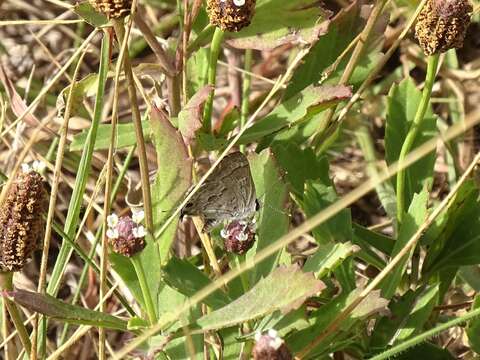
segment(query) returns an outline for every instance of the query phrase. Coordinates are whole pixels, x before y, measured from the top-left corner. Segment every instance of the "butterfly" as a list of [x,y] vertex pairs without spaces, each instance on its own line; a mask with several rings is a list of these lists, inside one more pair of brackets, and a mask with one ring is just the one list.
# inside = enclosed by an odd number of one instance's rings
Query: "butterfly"
[[217,225],[225,221],[229,222],[236,220],[248,221],[252,219],[255,213],[259,208],[259,203],[256,197],[255,186],[252,177],[248,161],[245,155],[240,152],[233,152],[223,158],[218,165],[190,200],[181,211],[181,216],[189,215],[201,217],[204,223],[203,232],[208,232]]

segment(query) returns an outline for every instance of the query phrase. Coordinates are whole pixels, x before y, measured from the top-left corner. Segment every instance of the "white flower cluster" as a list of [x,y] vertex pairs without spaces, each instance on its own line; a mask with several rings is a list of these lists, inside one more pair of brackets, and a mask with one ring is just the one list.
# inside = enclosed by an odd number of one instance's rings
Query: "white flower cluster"
[[28,172],[34,171],[40,173],[42,173],[46,167],[46,165],[45,163],[41,161],[36,160],[31,163],[32,164],[26,163],[21,164],[22,171],[25,173],[30,173]]
[[256,220],[254,217],[250,222],[244,221],[243,220],[238,222],[241,227],[242,225],[242,228],[239,232],[237,228],[230,228],[227,226],[222,229],[220,233],[221,237],[225,239],[230,237],[231,233],[234,232],[238,231],[238,232],[235,237],[238,241],[244,241],[248,240],[249,236],[247,232],[252,233],[256,231]]
[[[269,346],[276,350],[277,350],[281,347],[284,342],[282,338],[278,335],[277,331],[273,329],[269,329],[271,330],[268,330],[267,334],[270,339],[269,344]],[[259,341],[260,340],[262,336],[261,332],[257,332],[255,335],[255,341]]]
[[[146,236],[146,231],[145,227],[141,223],[145,216],[144,211],[140,210],[132,210],[132,221],[138,225],[138,226],[132,229],[133,236],[136,238],[141,238]],[[119,222],[119,217],[113,213],[107,217],[107,222],[108,228],[106,234],[108,238],[112,239],[116,239],[119,237],[119,233],[117,229],[117,226]]]

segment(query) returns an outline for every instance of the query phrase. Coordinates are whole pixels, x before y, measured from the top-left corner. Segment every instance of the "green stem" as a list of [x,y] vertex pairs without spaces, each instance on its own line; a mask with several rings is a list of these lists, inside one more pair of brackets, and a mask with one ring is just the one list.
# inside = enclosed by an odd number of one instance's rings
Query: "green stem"
[[[252,57],[253,52],[252,49],[246,49],[245,51],[244,68],[245,72],[243,76],[242,93],[241,115],[240,120],[240,127],[243,128],[248,119],[249,111],[249,101],[251,82],[251,76],[250,74],[252,66]],[[244,152],[245,145],[240,145],[240,151]]]
[[419,335],[413,337],[401,343],[382,353],[371,358],[370,360],[380,360],[393,358],[397,355],[418,344],[424,342],[430,338],[437,336],[441,332],[446,330],[454,326],[456,326],[466,322],[476,317],[480,316],[480,308],[476,308],[478,309],[473,310],[466,314],[456,318],[429,330]]
[[[31,344],[30,340],[29,335],[24,324],[19,311],[15,303],[10,300],[4,296],[3,298],[6,307],[19,336],[25,351],[28,356],[30,356],[31,348]],[[13,273],[0,273],[0,285],[3,290],[12,291],[13,289]],[[3,320],[6,321],[6,319]]]
[[211,132],[212,124],[212,112],[214,95],[216,80],[216,73],[218,58],[220,53],[222,41],[224,36],[224,32],[220,28],[216,28],[213,37],[211,45],[208,72],[207,79],[207,83],[213,87],[213,88],[205,104],[204,113],[203,130],[208,133]]
[[130,259],[135,269],[140,286],[143,296],[149,320],[152,325],[156,323],[157,319],[155,308],[145,274],[145,272],[139,255],[132,256]]
[[405,180],[406,176],[405,169],[401,168],[406,157],[412,148],[419,132],[420,127],[429,104],[438,64],[439,58],[439,54],[435,54],[428,57],[427,73],[421,99],[414,118],[401,149],[401,151],[398,159],[398,163],[400,168],[397,174],[396,188],[397,196],[397,219],[399,224],[401,224],[405,210]]

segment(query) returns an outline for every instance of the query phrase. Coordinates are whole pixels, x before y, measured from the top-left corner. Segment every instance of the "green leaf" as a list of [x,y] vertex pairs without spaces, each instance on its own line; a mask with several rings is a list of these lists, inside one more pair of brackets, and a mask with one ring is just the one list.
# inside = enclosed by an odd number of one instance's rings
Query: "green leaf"
[[[398,85],[393,85],[387,98],[387,115],[385,135],[385,142],[386,160],[389,165],[397,161],[407,134],[411,126],[421,98],[421,92],[416,88],[415,84],[411,78],[406,78]],[[420,193],[425,186],[430,189],[433,179],[433,169],[436,157],[436,153],[430,153],[407,168],[405,174],[405,203],[407,207],[410,203],[415,193]],[[420,127],[411,151],[432,138],[436,132],[436,118],[432,111],[431,106],[429,106]],[[396,182],[396,178],[392,178],[393,184]]]
[[[461,244],[463,245],[457,235],[457,228],[475,226],[477,216],[480,212],[480,207],[477,200],[479,195],[479,191],[477,186],[473,180],[466,180],[461,186],[448,206],[439,214],[422,239],[422,245],[429,246],[429,250],[426,255],[423,267],[423,273],[430,272],[432,267],[437,260],[442,260],[440,257],[445,247],[450,242]],[[465,241],[471,240],[466,237]]]
[[[480,354],[480,318],[478,317],[470,321],[468,325],[466,333],[467,333],[469,343],[472,349],[478,354]],[[476,295],[472,308],[472,310],[478,309],[480,306],[480,295]]]
[[[312,233],[319,244],[323,244],[331,242],[344,242],[352,240],[352,227],[350,209],[344,209],[339,212],[313,229]],[[307,180],[305,187],[304,200],[301,205],[307,217],[310,218],[326,208],[336,201],[338,197],[333,187],[318,181]]]
[[439,285],[432,286],[422,293],[416,301],[414,306],[407,317],[405,322],[402,325],[396,337],[395,342],[400,343],[406,340],[410,337],[420,333],[431,314],[434,308],[439,302]]
[[[166,219],[170,216],[171,212],[180,202],[191,184],[192,168],[192,161],[188,155],[186,146],[181,135],[170,122],[165,113],[154,106],[152,106],[150,117],[151,126],[157,157],[157,163],[158,165],[156,178],[151,190],[152,194],[153,216],[155,229],[158,229]],[[174,240],[178,222],[178,216],[170,224],[157,241],[159,245],[161,260],[161,264],[165,264],[169,257],[170,248]]]
[[344,243],[337,243],[329,242],[331,243],[321,244],[315,254],[307,259],[303,268],[304,271],[309,272],[313,272],[317,278],[321,278],[341,264],[341,262],[359,250],[357,246],[348,242]]
[[127,330],[127,322],[117,317],[104,313],[69,304],[57,299],[53,296],[41,294],[24,290],[17,290],[5,293],[9,299],[33,312],[37,312],[58,320],[69,323],[83,325],[89,325],[97,327],[102,327],[120,330],[124,331]]
[[322,9],[319,5],[312,5],[311,0],[293,0],[289,1],[279,0],[257,0],[255,9],[255,13],[250,25],[237,33],[227,33],[227,43],[232,46],[237,48],[248,49],[267,50],[272,49],[286,43],[311,43],[315,41],[327,31],[330,12]]
[[298,198],[302,199],[304,195],[305,184],[307,180],[312,180],[321,179],[322,183],[330,183],[328,161],[326,157],[317,158],[312,149],[308,148],[302,149],[298,145],[290,143],[275,144],[273,151],[279,164],[286,173],[286,178],[292,189],[292,191]]
[[[169,286],[188,297],[191,297],[203,288],[211,284],[211,280],[201,271],[198,269],[187,260],[182,260],[175,257],[172,257],[168,263],[163,269],[163,279]],[[225,293],[219,290],[218,290],[213,293],[203,300],[207,305],[213,309],[217,309],[227,305],[231,301]]]
[[[116,148],[122,148],[131,146],[136,144],[136,137],[133,123],[128,123],[117,124]],[[110,143],[111,125],[109,124],[99,125],[97,136],[94,146],[94,150],[104,150],[109,148]],[[88,129],[83,131],[75,135],[69,149],[71,151],[81,151],[85,145],[88,133]],[[152,135],[151,134],[150,123],[147,121],[142,121],[142,127],[144,136],[146,141],[151,139]]]
[[[369,6],[361,6],[359,2],[353,2],[351,6],[340,11],[331,22],[327,33],[320,37],[303,60],[301,65],[295,71],[291,81],[286,90],[285,99],[288,99],[298,93],[311,84],[318,83],[329,72],[327,68],[334,63],[356,36],[364,29],[366,21],[370,15]],[[371,48],[383,34],[386,24],[386,20],[382,19],[377,24],[373,32],[368,41],[369,45],[369,51],[365,51],[362,59],[372,53]],[[337,72],[341,74],[350,56],[346,56],[345,60],[337,67]]]
[[[339,295],[312,313],[309,319],[311,326],[300,331],[294,333],[286,339],[291,351],[295,353],[301,350],[327,328],[336,317],[352,303],[358,296],[362,289],[357,289],[350,292],[343,292]],[[329,354],[331,343],[342,333],[347,333],[354,325],[365,321],[365,319],[374,314],[385,310],[388,302],[380,297],[380,291],[376,290],[369,294],[359,306],[345,319],[340,324],[339,330],[328,336],[309,354],[309,359],[319,359],[320,354]]]
[[84,1],[77,4],[73,7],[73,11],[78,15],[83,18],[86,22],[95,27],[99,27],[104,26],[108,24],[108,20],[106,16],[100,13],[95,11],[93,7],[90,5],[89,1]]
[[[391,256],[393,258],[402,250],[410,239],[424,222],[428,214],[427,212],[428,192],[425,190],[419,194],[415,194],[404,220],[401,225],[398,237],[395,243]],[[383,297],[389,299],[394,295],[400,283],[408,262],[413,253],[414,249],[413,247],[407,256],[405,256],[402,260],[383,281],[381,287]]]
[[328,86],[314,86],[312,85],[287,100],[276,107],[264,118],[245,131],[239,140],[239,143],[244,144],[261,140],[266,136],[279,131],[285,129],[312,118],[317,114],[334,105],[343,100],[349,99],[352,95],[350,87],[340,85]]
[[[86,98],[95,95],[98,85],[98,74],[90,74],[85,77],[77,82],[73,90],[72,101],[71,116],[80,115],[80,116],[89,117],[86,109],[83,102]],[[63,89],[60,93],[57,99],[57,109],[63,112],[66,104],[68,95],[70,91],[71,85]],[[83,138],[86,138],[86,132]]]
[[231,326],[253,320],[272,313],[278,310],[286,313],[299,307],[308,298],[318,293],[325,287],[323,283],[315,278],[312,273],[305,273],[295,265],[288,267],[280,267],[276,269],[267,277],[262,279],[249,291],[239,298],[222,308],[204,316],[197,320],[197,324],[204,330],[218,329]]
[[[287,200],[288,193],[276,161],[270,150],[266,149],[259,154],[252,154],[249,157],[250,166],[260,207],[257,224],[257,238],[255,244],[252,249],[248,252],[247,256],[252,257],[258,252],[272,244],[288,232],[289,220],[287,215],[283,210],[284,206]],[[281,250],[261,262],[256,264],[253,270],[253,283],[257,282],[261,277],[265,277],[277,266]]]

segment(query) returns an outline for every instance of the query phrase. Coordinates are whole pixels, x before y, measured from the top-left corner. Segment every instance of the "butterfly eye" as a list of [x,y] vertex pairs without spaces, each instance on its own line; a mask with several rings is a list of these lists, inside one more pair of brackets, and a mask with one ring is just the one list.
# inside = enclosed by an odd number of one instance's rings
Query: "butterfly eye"
[[260,204],[258,200],[256,200],[255,203],[255,211],[258,211],[260,208]]

